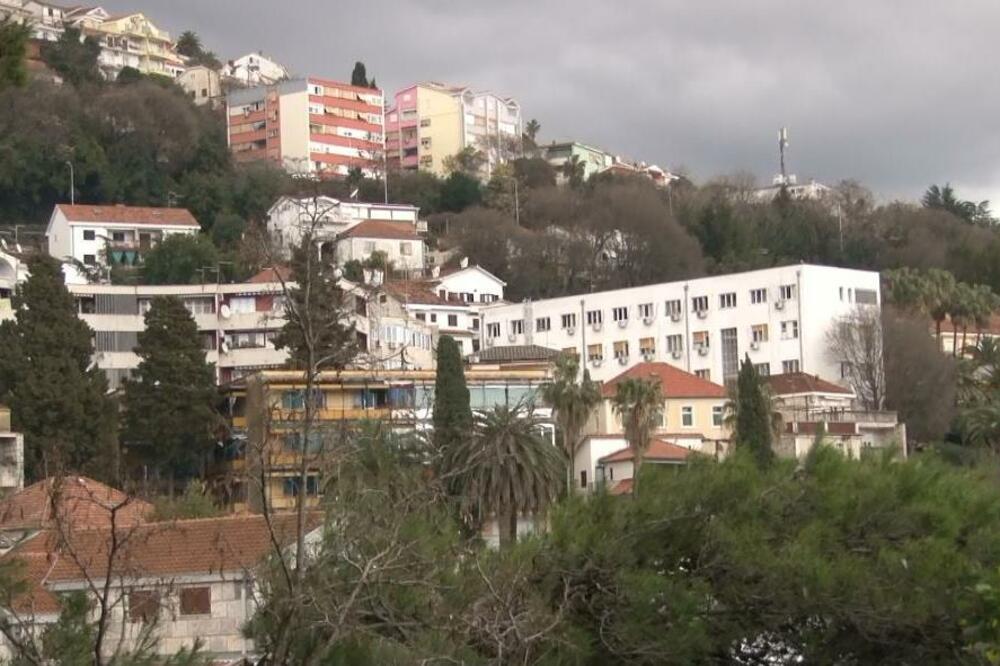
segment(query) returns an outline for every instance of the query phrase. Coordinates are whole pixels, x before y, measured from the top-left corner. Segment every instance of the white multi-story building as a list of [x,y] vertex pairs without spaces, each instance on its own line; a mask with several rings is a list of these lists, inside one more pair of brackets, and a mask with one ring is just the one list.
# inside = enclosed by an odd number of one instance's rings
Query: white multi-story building
[[220,72],[222,77],[235,84],[247,87],[262,85],[271,85],[290,77],[289,72],[284,66],[268,57],[261,52],[247,54],[228,61],[222,68]]
[[31,27],[31,35],[33,39],[44,41],[57,41],[64,31],[64,23],[66,8],[61,5],[40,0],[0,0],[0,18],[9,18],[19,24],[28,23]]
[[594,379],[605,380],[642,361],[665,361],[718,384],[734,379],[745,353],[763,374],[802,372],[840,379],[842,364],[829,353],[827,336],[833,324],[859,306],[880,307],[879,275],[875,272],[802,264],[733,274],[483,308],[481,337],[483,346],[535,344],[579,354]]
[[488,305],[502,301],[505,283],[478,265],[464,265],[455,270],[438,272],[437,276],[424,280],[397,281],[386,285],[386,289],[398,299],[412,316],[434,328],[437,333],[452,336],[458,343],[464,356],[480,351],[480,318],[482,309]]
[[200,230],[200,225],[186,208],[159,208],[112,205],[101,206],[57,204],[50,218],[46,232],[49,254],[58,259],[78,262],[86,266],[107,266],[111,264],[134,265],[141,262],[141,255],[171,234],[197,234]]
[[0,320],[13,317],[12,303],[11,299],[17,284],[27,278],[27,265],[15,255],[3,251],[3,241],[0,241]]
[[[217,382],[226,383],[254,371],[285,366],[288,351],[275,349],[272,339],[285,322],[283,315],[284,289],[274,272],[265,271],[245,283],[221,284],[135,286],[84,284],[67,286],[77,301],[78,314],[94,331],[95,362],[105,373],[113,389],[140,364],[134,350],[138,343],[138,334],[145,329],[144,316],[156,296],[173,296],[182,300],[197,324],[208,363],[215,365]],[[390,368],[400,366],[419,369],[433,367],[433,330],[409,315],[395,299],[383,293],[345,281],[341,285],[349,294],[361,355],[357,362],[364,367]]]

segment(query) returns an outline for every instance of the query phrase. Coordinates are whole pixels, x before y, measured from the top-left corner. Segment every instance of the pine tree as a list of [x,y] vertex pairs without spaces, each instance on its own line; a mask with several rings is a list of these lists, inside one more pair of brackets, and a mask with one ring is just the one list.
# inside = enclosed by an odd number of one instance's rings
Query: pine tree
[[39,255],[28,260],[30,277],[16,289],[13,299],[16,319],[0,324],[0,400],[11,408],[14,429],[25,433],[26,472],[29,479],[37,479],[58,472],[80,472],[112,481],[116,468],[116,405],[107,394],[107,383],[104,373],[91,364],[93,330],[77,317],[74,299],[65,286],[60,264],[50,257]]
[[770,401],[756,369],[747,355],[742,363],[738,379],[735,403],[735,423],[733,438],[736,446],[748,449],[761,469],[769,466],[774,456],[772,448],[772,413]]
[[459,443],[471,436],[473,423],[469,392],[465,382],[464,369],[459,345],[452,337],[444,335],[439,338],[437,350],[437,365],[433,411],[434,439],[435,445],[440,452],[449,452]]
[[217,397],[212,366],[206,362],[196,323],[181,301],[175,297],[157,297],[145,316],[146,329],[139,334],[136,353],[141,359],[133,379],[126,381],[124,389],[124,419],[123,440],[139,461],[148,465],[161,476],[170,479],[191,477],[199,472],[198,465],[203,461],[213,442],[213,432],[219,421],[215,408]]
[[346,294],[340,287],[333,267],[317,257],[311,234],[306,234],[301,244],[292,251],[291,270],[295,284],[288,289],[284,312],[286,323],[274,340],[275,348],[289,350],[292,364],[312,374],[326,368],[342,369],[357,356],[358,349],[355,329],[350,317]]

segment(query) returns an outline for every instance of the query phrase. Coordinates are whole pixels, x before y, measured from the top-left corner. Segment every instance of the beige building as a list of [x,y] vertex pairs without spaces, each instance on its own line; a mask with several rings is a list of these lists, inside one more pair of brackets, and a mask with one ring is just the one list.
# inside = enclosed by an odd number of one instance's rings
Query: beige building
[[100,7],[76,7],[66,12],[66,24],[79,28],[86,36],[95,37],[101,45],[102,50],[99,56],[99,65],[106,78],[114,80],[123,68],[131,67],[145,74],[160,75],[174,79],[185,70],[185,59],[177,53],[169,33],[159,28],[141,12],[112,15]]
[[[677,453],[675,447],[714,457],[724,456],[728,450],[729,434],[724,418],[727,395],[724,387],[663,362],[645,362],[637,365],[601,385],[602,400],[586,429],[587,433],[575,455],[574,474],[576,485],[580,490],[592,490],[597,484],[631,478],[632,454],[619,452],[629,448],[621,421],[615,412],[613,400],[619,383],[626,379],[640,379],[654,382],[659,385],[664,398],[661,421],[653,437],[671,446],[663,448]],[[614,454],[618,454],[614,459],[607,459]]]
[[448,175],[444,160],[468,147],[478,150],[483,156],[482,177],[489,178],[493,169],[518,155],[520,151],[522,124],[520,106],[516,100],[487,91],[478,91],[462,86],[450,86],[435,82],[425,82],[408,87],[396,93],[393,107],[386,113],[386,153],[389,164],[402,169],[430,171],[440,176]]
[[64,31],[64,20],[67,9],[64,5],[38,0],[0,0],[0,18],[8,18],[19,24],[30,23],[32,38],[41,41],[57,41]]
[[200,106],[207,105],[217,109],[224,101],[224,93],[222,89],[222,81],[220,73],[204,65],[199,65],[192,67],[188,67],[178,76],[177,83],[191,98],[194,103]]

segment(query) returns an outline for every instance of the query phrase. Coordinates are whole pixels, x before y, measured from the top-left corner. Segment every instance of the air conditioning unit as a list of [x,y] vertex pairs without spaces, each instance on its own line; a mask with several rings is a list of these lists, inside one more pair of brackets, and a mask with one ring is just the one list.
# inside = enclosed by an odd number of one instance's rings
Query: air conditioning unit
[[655,352],[653,351],[645,351],[642,355],[644,360],[648,362],[653,360],[655,357]]
[[485,341],[486,345],[486,346],[490,347],[494,346],[494,339],[491,337],[487,337]]
[[591,364],[595,367],[600,367],[602,363],[603,359],[601,358],[595,358],[591,360]]
[[682,350],[678,349],[672,352],[672,358],[676,360],[681,358],[683,354]]
[[655,319],[651,316],[647,316],[649,317],[644,317],[643,320],[644,325],[648,326],[652,324],[654,320]]
[[697,309],[696,314],[699,319],[703,319],[707,318],[708,314],[708,310],[698,310]]
[[628,362],[628,356],[626,355],[617,355],[616,358],[620,365],[626,365]]
[[565,329],[567,334],[571,336],[576,334],[575,333],[575,327],[571,326]]
[[670,317],[673,322],[677,322],[681,321],[682,317],[682,313],[678,312],[672,312],[670,316]]
[[709,351],[707,346],[699,344],[700,345],[696,345],[696,348],[699,355],[703,356],[707,356]]
[[774,305],[776,310],[783,310],[785,306],[785,301],[783,300],[777,300]]
[[623,328],[622,329],[626,328],[628,324],[628,320],[626,319],[621,319],[617,321],[619,328]]
[[592,324],[592,330],[596,332],[597,332],[601,331],[602,327],[602,323],[600,322],[596,322]]
[[515,342],[517,337],[515,333],[510,333],[509,332],[508,337],[509,342]]
[[750,346],[751,350],[755,350],[753,351],[759,350],[760,346],[760,342],[756,340],[752,340],[754,341],[751,341]]

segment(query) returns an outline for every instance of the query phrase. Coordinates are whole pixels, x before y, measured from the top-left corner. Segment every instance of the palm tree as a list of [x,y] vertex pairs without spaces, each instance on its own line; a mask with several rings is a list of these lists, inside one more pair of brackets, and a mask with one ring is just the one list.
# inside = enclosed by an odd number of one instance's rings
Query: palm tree
[[953,294],[956,288],[956,280],[950,272],[939,269],[929,269],[925,274],[925,278],[923,282],[923,308],[935,322],[937,339],[940,347],[942,342],[941,337],[941,330],[944,319],[948,316],[953,300]]
[[905,267],[903,268],[886,271],[884,275],[886,282],[886,291],[891,302],[899,308],[912,311],[923,311],[925,304],[926,280],[924,275],[917,270]]
[[564,464],[561,452],[544,439],[539,420],[519,403],[513,407],[499,406],[490,411],[476,415],[475,433],[447,453],[445,462],[446,478],[456,496],[460,498],[463,515],[473,524],[479,525],[491,514],[497,518],[501,548],[516,542],[517,518],[524,514],[538,514],[559,496]]
[[540,130],[541,126],[539,122],[533,118],[525,125],[525,134],[531,141],[533,144],[535,142],[537,135]]
[[571,188],[579,188],[584,182],[586,174],[586,163],[580,159],[578,155],[573,155],[563,163],[562,168],[563,175],[567,180]]
[[634,453],[633,495],[638,497],[640,471],[646,452],[649,447],[653,433],[661,422],[664,399],[660,385],[655,382],[632,378],[628,378],[618,383],[613,401],[614,410],[621,419],[623,425],[625,437]]
[[581,382],[576,382],[579,371],[579,359],[575,355],[563,354],[557,359],[553,380],[542,387],[541,396],[544,402],[551,407],[557,424],[562,434],[563,449],[567,458],[566,476],[567,493],[571,491],[573,480],[573,466],[576,450],[587,422],[601,400],[601,394],[597,383],[590,380],[589,374],[585,369]]
[[995,454],[1000,453],[1000,404],[992,402],[964,411],[959,418],[960,428],[965,441],[974,445],[986,447],[989,451]]
[[953,356],[957,356],[960,348],[958,343],[958,328],[962,327],[962,343],[961,348],[964,349],[968,327],[974,315],[977,304],[978,295],[973,287],[963,282],[957,282],[951,291],[948,309],[952,325],[952,332]]
[[1000,307],[1000,299],[992,290],[988,285],[975,285],[976,298],[973,319],[977,333],[976,340],[977,346],[982,338],[983,329],[989,326],[993,315]]

